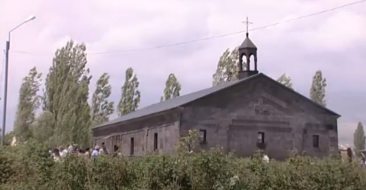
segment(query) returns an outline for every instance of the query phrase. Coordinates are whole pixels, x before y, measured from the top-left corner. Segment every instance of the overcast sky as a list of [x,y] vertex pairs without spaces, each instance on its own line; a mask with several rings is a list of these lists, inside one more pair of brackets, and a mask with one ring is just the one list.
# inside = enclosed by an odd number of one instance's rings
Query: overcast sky
[[[141,107],[159,101],[168,73],[175,73],[182,85],[183,95],[212,85],[212,75],[215,71],[219,57],[226,48],[233,48],[241,43],[245,37],[244,33],[235,33],[246,29],[242,22],[248,16],[253,23],[250,27],[254,28],[298,17],[356,1],[354,0],[258,0],[254,1],[244,0],[153,0],[111,0],[107,1],[93,0],[1,0],[0,5],[0,35],[1,47],[5,47],[8,31],[31,15],[35,15],[37,19],[26,24],[12,33],[9,76],[8,116],[7,131],[12,130],[21,80],[34,65],[46,75],[56,49],[62,46],[70,39],[86,43],[88,50],[88,63],[94,77],[91,91],[95,88],[95,80],[104,72],[109,72],[113,91],[112,99],[118,102],[126,68],[133,67],[139,79],[142,94]],[[363,121],[366,125],[366,34],[366,2],[338,10],[251,32],[250,37],[258,48],[258,69],[274,79],[285,73],[292,77],[295,89],[308,97],[312,78],[316,70],[322,70],[328,82],[327,93],[328,107],[343,116],[339,121],[339,131],[340,141],[352,144],[352,135],[358,122]],[[148,49],[152,47],[172,44],[231,33],[235,34],[224,37],[169,47]],[[139,50],[127,53],[122,51],[138,49]],[[112,53],[97,54],[108,51]]]

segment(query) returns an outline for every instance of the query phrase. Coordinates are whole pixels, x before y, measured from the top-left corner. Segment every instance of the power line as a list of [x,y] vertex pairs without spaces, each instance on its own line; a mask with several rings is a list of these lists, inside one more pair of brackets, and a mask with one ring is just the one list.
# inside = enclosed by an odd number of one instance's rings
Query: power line
[[[235,32],[229,33],[207,37],[193,40],[181,42],[171,44],[161,45],[149,47],[138,48],[134,49],[120,50],[109,51],[95,52],[88,53],[88,55],[100,55],[104,54],[121,53],[127,53],[145,50],[159,49],[188,44],[193,43],[210,40],[239,34],[247,32],[243,30]],[[253,31],[260,30],[275,26],[281,24],[298,20],[330,12],[344,8],[350,6],[366,2],[366,0],[359,0],[361,1],[357,1],[345,4],[335,7],[318,12],[313,13],[306,15],[301,16],[283,21],[278,22],[258,27],[249,30],[249,31]],[[53,53],[38,53],[34,52],[18,51],[12,51],[12,53],[25,54],[31,54],[35,55],[44,54],[55,54]]]

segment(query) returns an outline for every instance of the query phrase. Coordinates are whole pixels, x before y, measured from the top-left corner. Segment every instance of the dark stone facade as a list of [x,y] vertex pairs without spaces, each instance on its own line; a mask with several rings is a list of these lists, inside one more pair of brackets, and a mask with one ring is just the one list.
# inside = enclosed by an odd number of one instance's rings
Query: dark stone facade
[[[192,102],[182,107],[114,125],[93,129],[94,143],[106,142],[111,150],[114,144],[121,145],[123,155],[131,155],[131,142],[134,147],[133,156],[142,156],[149,152],[156,151],[168,153],[173,153],[180,137],[188,135],[188,129],[197,129],[206,131],[206,143],[200,145],[202,149],[218,146],[229,152],[233,152],[239,156],[251,156],[261,147],[270,158],[282,160],[288,156],[291,150],[305,151],[308,155],[323,157],[338,149],[337,120],[339,116],[313,103],[304,97],[263,75],[230,87]],[[264,144],[258,141],[259,133],[264,140]],[[130,138],[134,139],[132,143]]]

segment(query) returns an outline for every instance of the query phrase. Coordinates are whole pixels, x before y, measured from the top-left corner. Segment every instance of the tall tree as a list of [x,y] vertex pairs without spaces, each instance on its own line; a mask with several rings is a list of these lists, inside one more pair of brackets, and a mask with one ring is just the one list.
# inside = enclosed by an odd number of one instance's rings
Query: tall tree
[[[239,65],[239,55],[238,48],[235,48],[235,49],[231,51],[228,49],[223,53],[219,60],[217,67],[217,69],[213,76],[213,86],[217,86],[218,85],[238,78]],[[246,66],[244,63],[244,67]]]
[[90,71],[86,67],[87,63],[86,52],[86,46],[83,44],[76,44],[71,40],[63,47],[57,50],[54,58],[53,63],[46,78],[44,104],[44,110],[50,112],[54,118],[54,126],[50,126],[54,129],[55,140],[60,144],[78,143],[78,144],[87,146],[89,143],[90,134],[89,132],[91,123],[90,116],[90,107],[88,103],[89,90],[89,86],[91,78]]
[[91,111],[92,126],[97,126],[95,125],[101,124],[108,121],[109,120],[109,116],[114,112],[114,102],[109,101],[108,99],[111,95],[112,89],[111,85],[109,84],[109,80],[110,76],[106,73],[104,73],[97,81],[97,86],[93,94],[92,99],[92,107],[91,105],[92,113]]
[[176,77],[172,72],[171,75],[170,73],[166,82],[166,86],[165,87],[163,96],[161,97],[161,101],[163,101],[180,96],[181,85],[180,84]]
[[310,98],[315,102],[325,107],[326,105],[326,98],[325,100],[326,93],[325,89],[327,85],[326,80],[326,78],[323,78],[322,73],[319,69],[315,74],[313,78],[312,85],[310,91]]
[[31,126],[35,120],[35,115],[36,109],[38,109],[40,105],[40,98],[37,94],[39,90],[40,86],[41,78],[41,73],[38,73],[36,68],[34,66],[29,72],[27,76],[23,78],[23,82],[19,91],[19,96],[17,109],[16,116],[14,124],[14,130],[16,137],[19,142],[24,142],[31,138],[32,133],[31,132]]
[[44,111],[38,116],[32,126],[32,129],[33,139],[37,141],[38,142],[49,145],[51,147],[55,147],[60,146],[57,141],[57,136],[53,134],[55,132],[52,127],[49,126],[55,126],[55,122],[54,117],[52,113],[48,111]]
[[293,84],[290,77],[288,76],[285,75],[287,74],[284,74],[280,76],[277,80],[278,82],[291,89],[293,89]]
[[121,89],[122,92],[120,101],[119,102],[117,109],[119,117],[135,111],[138,107],[140,102],[140,97],[141,95],[139,90],[138,89],[139,83],[137,77],[133,72],[133,68],[128,68],[126,71],[125,76],[125,80],[124,84]]
[[364,150],[365,148],[365,135],[363,126],[361,122],[359,122],[356,129],[354,133],[354,148],[357,155],[360,156],[360,150]]

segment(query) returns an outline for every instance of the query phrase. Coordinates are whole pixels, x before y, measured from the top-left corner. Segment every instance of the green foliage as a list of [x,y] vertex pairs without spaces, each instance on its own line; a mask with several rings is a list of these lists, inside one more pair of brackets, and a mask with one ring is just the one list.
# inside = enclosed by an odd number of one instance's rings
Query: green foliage
[[290,77],[289,76],[285,76],[287,75],[285,74],[281,75],[277,80],[277,82],[278,82],[291,89],[293,89],[293,84]]
[[70,156],[59,162],[54,162],[49,155],[45,146],[32,142],[25,144],[0,150],[0,189],[31,189],[44,190],[48,189],[59,190],[75,189],[82,190],[106,190],[110,189],[133,190],[154,190],[158,189],[171,190],[205,190],[209,189],[216,190],[240,190],[244,189],[253,190],[271,189],[276,190],[306,190],[321,189],[344,190],[363,190],[366,184],[366,170],[357,163],[342,162],[341,160],[328,158],[321,160],[295,154],[285,162],[272,161],[268,164],[263,162],[259,154],[250,158],[237,158],[224,153],[221,149],[216,148],[211,150],[192,153],[184,152],[174,155],[154,154],[135,158],[100,156],[94,159],[89,159],[79,156]]
[[[7,164],[5,166],[1,165],[0,168],[6,168],[6,172],[1,171],[3,177],[5,175],[6,184],[14,184],[8,187],[20,187],[18,189],[35,189],[34,187],[38,187],[37,189],[47,189],[52,183],[52,171],[55,163],[49,155],[48,150],[44,145],[40,144],[30,141],[25,144],[16,146],[17,147],[7,147],[0,151],[3,158],[0,158],[0,160],[7,160]],[[0,187],[0,189],[5,189],[4,187]]]
[[171,75],[170,73],[166,82],[166,86],[165,87],[163,96],[161,97],[161,101],[164,101],[172,98],[179,97],[180,95],[181,86],[175,75],[172,72]]
[[106,73],[104,73],[97,81],[97,86],[95,92],[93,93],[92,100],[92,107],[91,105],[92,111],[91,116],[92,122],[92,126],[95,126],[103,123],[108,121],[109,120],[109,116],[114,112],[114,102],[107,101],[110,96],[112,92],[112,88],[110,84],[109,85],[109,80],[110,76]]
[[[15,138],[15,133],[16,132],[12,131],[5,134],[5,142],[4,140],[5,145],[10,145],[13,139],[14,136]],[[1,136],[0,139],[1,141]]]
[[33,140],[37,141],[37,142],[46,144],[50,146],[51,147],[56,147],[61,145],[55,140],[56,136],[54,133],[54,129],[51,127],[55,126],[55,120],[54,116],[51,112],[47,111],[45,111],[39,116],[38,116],[32,127]]
[[1,147],[0,148],[0,184],[2,184],[7,183],[10,178],[13,174],[12,168],[11,168],[13,163],[11,159],[10,159],[8,155],[6,155],[7,153],[3,146]]
[[52,65],[46,78],[45,91],[45,95],[43,99],[43,110],[52,113],[47,115],[46,117],[53,116],[52,122],[48,122],[53,125],[48,126],[53,131],[53,135],[49,140],[61,145],[72,143],[76,143],[85,146],[89,145],[90,135],[89,131],[91,123],[90,114],[90,107],[88,103],[89,87],[91,77],[89,69],[87,68],[86,47],[84,44],[76,44],[72,41],[69,41],[65,46],[57,50]]
[[187,136],[181,138],[178,145],[177,146],[177,152],[180,153],[184,153],[189,152],[189,153],[194,150],[199,143],[200,137],[199,131],[196,129],[190,129]]
[[139,84],[137,77],[133,72],[133,68],[129,68],[126,70],[125,77],[125,81],[123,86],[122,87],[122,91],[121,98],[118,105],[117,109],[119,117],[135,111],[136,109],[137,111],[140,101],[140,91],[138,90]]
[[325,89],[327,85],[326,80],[326,78],[323,78],[322,71],[318,70],[315,74],[313,78],[312,85],[310,91],[310,99],[319,104],[325,107],[326,105],[326,93]]
[[19,96],[17,109],[16,116],[14,124],[14,129],[16,137],[19,142],[24,142],[28,140],[32,137],[31,126],[35,120],[35,111],[39,108],[40,104],[40,98],[37,94],[39,90],[41,83],[40,84],[41,78],[41,73],[38,73],[36,68],[34,66],[29,72],[27,76],[23,78],[23,82],[19,91]]
[[[238,78],[239,64],[239,55],[238,48],[235,48],[235,49],[231,51],[227,49],[220,58],[217,67],[217,69],[213,76],[213,86],[216,86],[223,83],[231,81]],[[244,65],[244,69],[246,67],[245,63]]]
[[359,122],[356,129],[354,133],[354,149],[357,155],[360,156],[361,154],[360,150],[364,150],[365,148],[365,135],[363,126],[361,122]]

